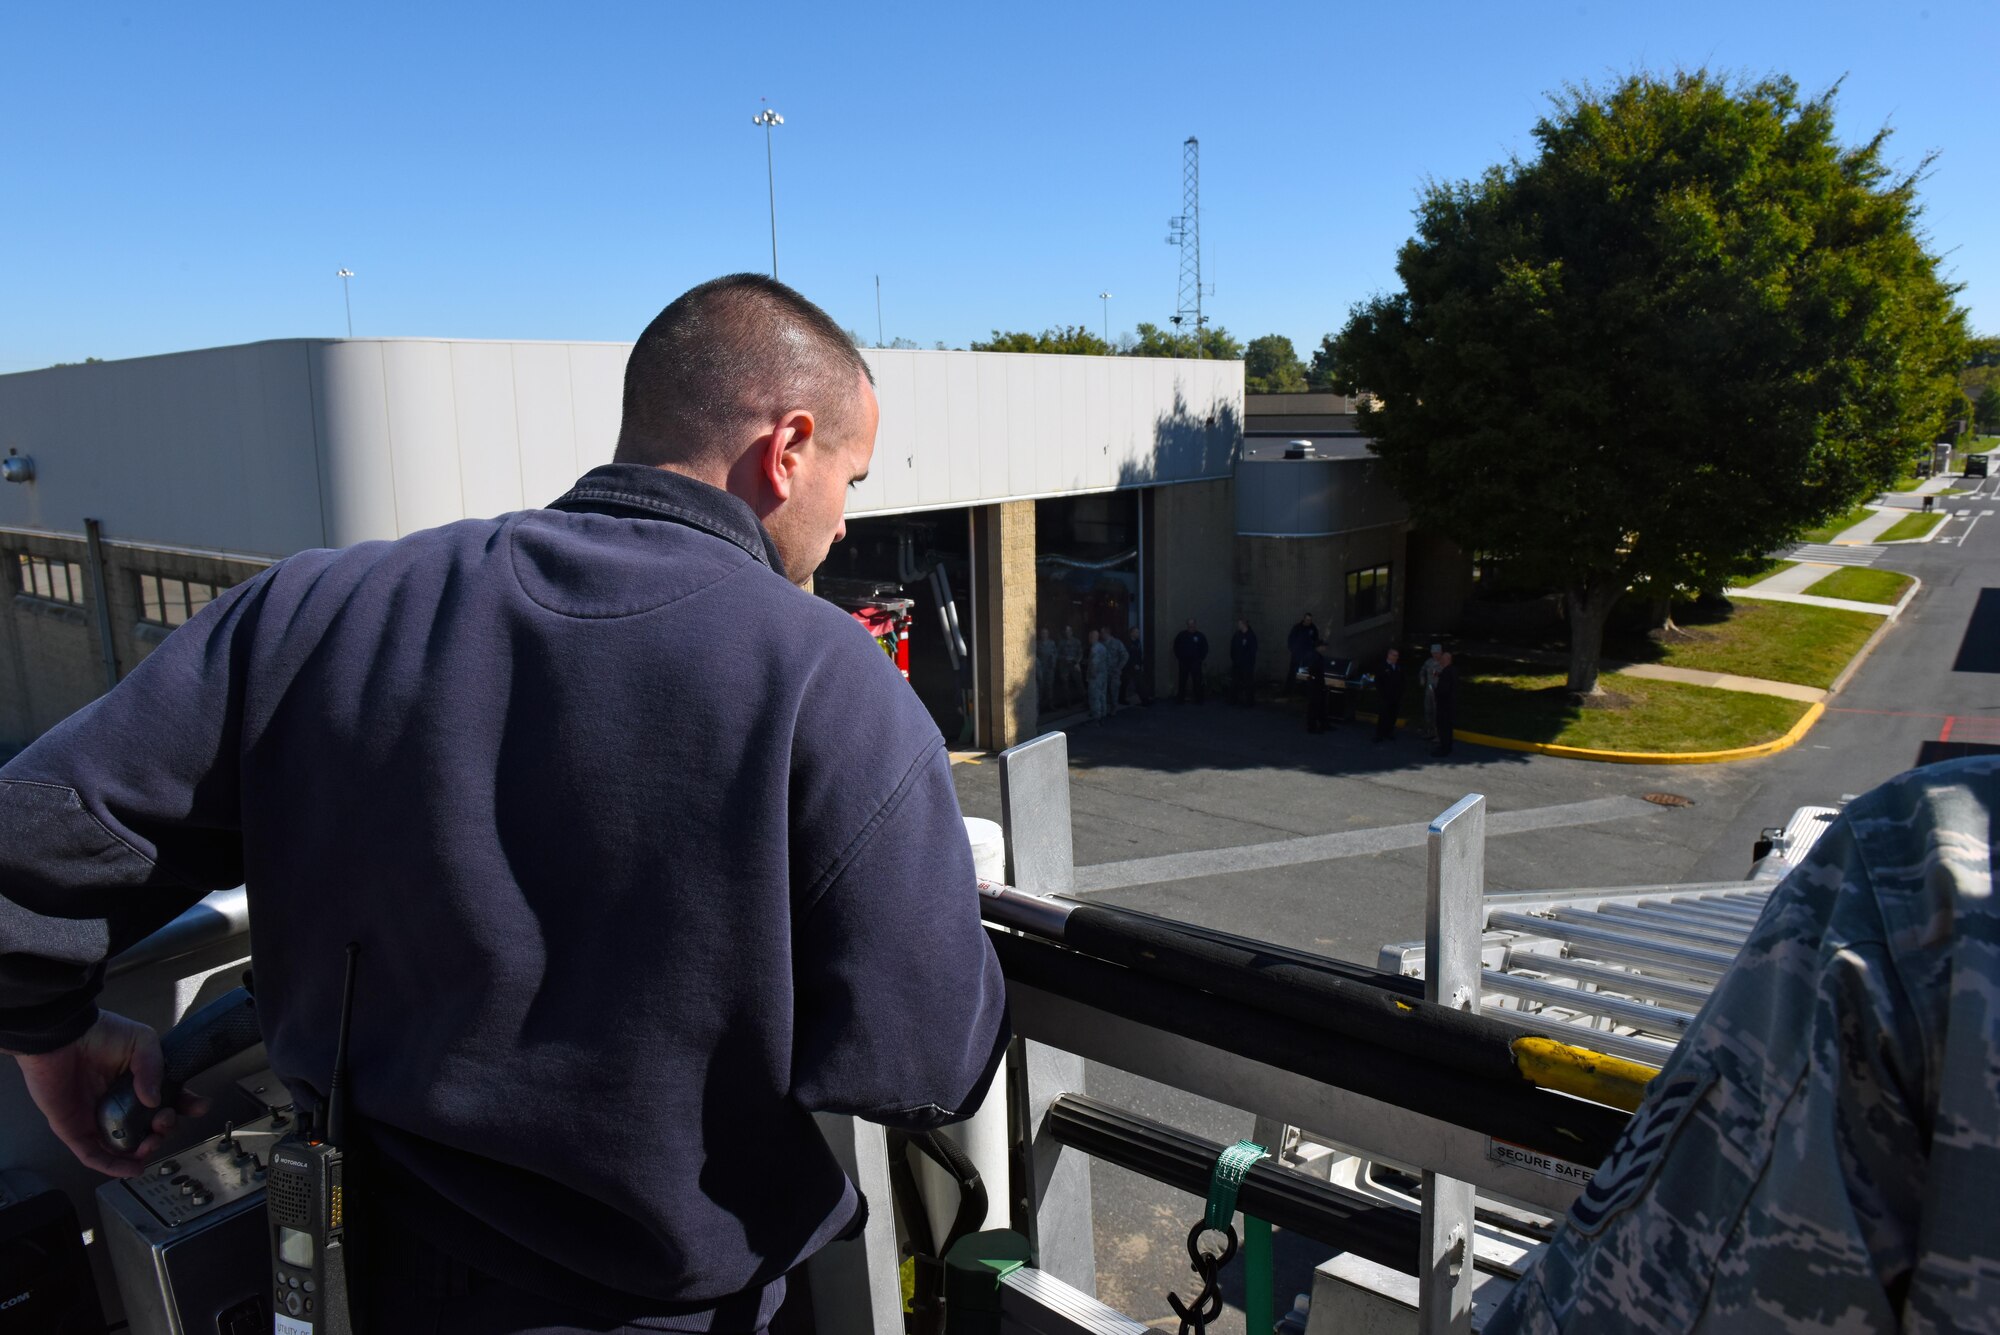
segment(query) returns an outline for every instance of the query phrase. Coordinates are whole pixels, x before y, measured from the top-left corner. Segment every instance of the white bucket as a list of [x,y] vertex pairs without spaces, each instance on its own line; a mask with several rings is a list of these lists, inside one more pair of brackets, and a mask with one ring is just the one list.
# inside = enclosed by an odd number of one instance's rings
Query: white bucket
[[[976,1113],[967,1120],[942,1129],[942,1133],[964,1149],[979,1172],[987,1190],[988,1212],[978,1229],[1006,1228],[1010,1225],[1007,1138],[1006,1072],[1003,1064]],[[955,1181],[925,1158],[915,1155],[918,1178],[935,1239],[941,1244],[956,1213],[958,1195]],[[985,818],[963,817],[977,876],[988,881],[1004,882],[1006,874],[1004,837],[1001,825]],[[956,888],[941,887],[941,892],[952,893]]]

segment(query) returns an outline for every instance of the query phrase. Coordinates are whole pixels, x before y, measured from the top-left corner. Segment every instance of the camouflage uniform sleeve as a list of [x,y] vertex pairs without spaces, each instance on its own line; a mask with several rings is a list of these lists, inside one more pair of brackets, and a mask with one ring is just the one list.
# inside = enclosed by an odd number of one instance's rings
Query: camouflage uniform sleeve
[[1989,850],[2000,797],[2000,763],[1984,759],[1911,773],[1855,801],[1774,895],[1751,938],[1561,1230],[1484,1330],[1630,1332],[2000,1330],[2000,1292],[1991,1217],[2000,1193],[2000,1005],[2000,934],[1992,897]]

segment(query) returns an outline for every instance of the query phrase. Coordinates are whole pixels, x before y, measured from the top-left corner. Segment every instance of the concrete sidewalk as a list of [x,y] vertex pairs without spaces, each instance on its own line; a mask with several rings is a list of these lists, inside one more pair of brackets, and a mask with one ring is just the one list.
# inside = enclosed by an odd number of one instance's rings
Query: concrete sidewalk
[[[1777,697],[1810,703],[1821,702],[1827,698],[1827,692],[1820,688],[1729,674],[1654,664],[1623,664],[1609,666],[1608,670],[1620,675],[1643,679],[1665,681],[1702,687]],[[1818,602],[1830,602],[1834,600],[1811,600]]]
[[1879,536],[1907,516],[1903,507],[1874,507],[1869,517],[1833,536],[1829,542],[1838,545],[1858,545],[1871,543]]
[[[1905,510],[1921,510],[1923,497],[1938,497],[1943,500],[1941,493],[1956,486],[1968,489],[1968,480],[1956,475],[1939,475],[1926,480],[1908,492],[1885,492],[1873,503]],[[1976,485],[1979,479],[1971,479],[1969,483]]]
[[[1600,663],[1600,673],[1633,677],[1785,698],[1812,703],[1826,700],[1827,692],[1819,688],[1750,677],[1658,664],[1639,664],[1605,660]],[[1551,651],[1510,649],[1502,646],[1465,644],[1459,652],[1465,655],[1502,658],[1538,666],[1567,667],[1567,654]],[[1796,601],[1839,606],[1865,606],[1881,614],[1889,610],[1880,606],[1851,604],[1836,600],[1797,597]]]
[[[1899,609],[1899,604],[1887,604],[1825,597],[1786,591],[1767,591],[1764,585],[1771,581],[1766,581],[1762,584],[1746,588],[1727,590],[1726,596],[1769,601],[1774,601],[1860,612],[1892,617]],[[1824,574],[1838,567],[1823,567]]]
[[1754,590],[1758,596],[1773,594],[1803,594],[1806,588],[1838,570],[1845,567],[1815,562],[1802,562],[1746,587],[1727,589],[1726,594],[1736,594]]

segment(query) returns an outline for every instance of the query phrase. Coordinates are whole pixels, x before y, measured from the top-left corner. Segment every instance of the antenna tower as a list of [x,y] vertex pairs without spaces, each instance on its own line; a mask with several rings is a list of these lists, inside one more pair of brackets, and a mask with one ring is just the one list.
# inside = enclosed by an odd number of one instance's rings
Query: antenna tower
[[1191,136],[1184,141],[1183,166],[1183,213],[1169,220],[1168,244],[1178,246],[1180,259],[1177,309],[1172,321],[1178,334],[1193,339],[1197,357],[1202,356],[1202,334],[1205,324],[1202,309],[1203,286],[1201,276],[1199,206],[1199,153],[1198,138]]

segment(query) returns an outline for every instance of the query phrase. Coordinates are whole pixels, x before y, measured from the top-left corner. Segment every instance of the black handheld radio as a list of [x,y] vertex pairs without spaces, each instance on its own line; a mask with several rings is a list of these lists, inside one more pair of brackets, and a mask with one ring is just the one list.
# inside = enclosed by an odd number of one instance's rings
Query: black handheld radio
[[348,1042],[358,945],[348,945],[346,969],[335,1062],[322,1123],[288,1136],[272,1148],[266,1181],[267,1209],[271,1239],[275,1335],[351,1335],[356,1331],[346,1209],[345,1086]]

